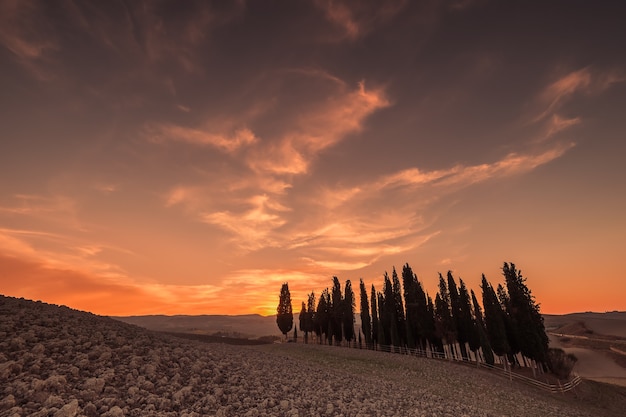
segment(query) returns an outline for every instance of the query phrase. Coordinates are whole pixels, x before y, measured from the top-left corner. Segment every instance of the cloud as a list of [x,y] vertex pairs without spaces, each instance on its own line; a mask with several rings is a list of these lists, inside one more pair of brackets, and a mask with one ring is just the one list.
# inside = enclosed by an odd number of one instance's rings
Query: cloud
[[28,0],[20,1],[11,0],[0,2],[0,44],[12,53],[18,63],[38,80],[49,80],[53,76],[44,67],[50,61],[51,55],[59,49],[57,37],[39,6],[39,2]]
[[[3,289],[3,294],[64,305],[102,315],[191,314],[240,314],[244,312],[268,315],[275,313],[278,302],[278,290],[283,282],[289,282],[293,303],[297,306],[297,300],[305,300],[308,292],[327,284],[330,276],[301,270],[277,269],[242,269],[233,271],[223,278],[210,285],[189,285],[161,284],[149,281],[135,281],[128,278],[121,279],[94,274],[75,269],[48,265],[32,260],[0,253],[0,285]],[[277,288],[276,293],[268,292],[268,288]],[[236,296],[232,295],[236,288]]]
[[227,153],[232,153],[243,147],[250,146],[259,140],[249,128],[239,128],[227,133],[213,132],[207,130],[190,128],[169,124],[155,124],[148,126],[147,131],[150,139],[155,142],[178,141],[200,146],[211,146],[221,150]]
[[[257,141],[252,133],[242,137],[247,140],[230,140],[183,129],[159,128],[169,140],[178,140],[195,145],[204,144],[220,148],[226,152],[238,153],[232,161],[222,164],[222,172],[210,172],[196,185],[177,185],[164,194],[165,206],[170,207],[179,205],[201,222],[219,227],[233,236],[233,241],[246,250],[255,250],[265,247],[283,246],[289,239],[281,234],[280,230],[289,223],[292,200],[288,194],[292,191],[295,178],[310,172],[313,164],[324,151],[347,139],[350,135],[362,132],[367,118],[376,111],[390,105],[382,88],[366,88],[363,81],[350,90],[344,83],[322,71],[306,71],[295,74],[320,80],[331,90],[322,99],[296,111],[284,113],[279,131],[274,135]],[[263,111],[241,116],[254,122],[254,118],[265,115]],[[230,120],[224,125],[234,125]],[[244,168],[239,165],[240,161],[244,163]]]
[[326,19],[340,29],[341,33],[336,40],[342,40],[346,39],[352,41],[364,36],[369,33],[378,26],[386,23],[403,10],[407,4],[407,0],[399,0],[371,3],[359,1],[335,0],[314,0],[315,5],[324,12]]
[[569,73],[550,84],[540,93],[539,98],[540,102],[547,108],[532,121],[536,122],[543,119],[559,108],[564,100],[576,92],[581,90],[585,90],[591,85],[592,79],[590,68],[585,68]]
[[208,213],[203,216],[203,221],[207,223],[216,225],[234,234],[234,241],[238,243],[241,247],[252,250],[274,245],[274,239],[272,236],[272,232],[284,225],[286,221],[280,214],[289,210],[288,208],[273,200],[267,195],[257,195],[250,198],[246,203],[250,208],[244,212],[234,213],[229,211],[225,211]]
[[558,133],[571,127],[580,124],[582,121],[581,117],[565,118],[562,117],[557,114],[553,114],[546,122],[543,134],[537,139],[540,141],[546,140],[551,138],[558,134]]
[[78,212],[78,202],[73,198],[62,195],[45,195],[23,194],[17,194],[10,197],[10,201],[0,206],[0,215],[4,214],[13,218],[20,217],[24,219],[37,219],[56,226],[60,226],[73,231],[86,231],[86,225],[79,219]]
[[[457,165],[446,169],[423,171],[416,167],[406,169],[384,176],[367,186],[363,185],[359,186],[365,193],[389,189],[411,189],[428,186],[443,188],[457,186],[465,187],[475,183],[497,178],[528,172],[561,156],[576,144],[570,143],[558,143],[546,149],[541,149],[524,153],[509,153],[499,160],[495,162],[469,166]],[[562,129],[578,122],[575,120],[565,120],[557,119],[555,129]]]
[[[316,194],[309,202],[309,217],[289,228],[291,234],[290,250],[305,254],[304,258],[318,267],[335,267],[342,270],[360,269],[373,264],[384,257],[410,252],[426,244],[443,232],[434,226],[442,198],[478,183],[503,179],[510,176],[527,173],[564,155],[575,144],[571,143],[555,143],[542,148],[530,149],[523,153],[510,153],[493,162],[469,166],[457,165],[444,169],[426,171],[413,167],[382,176],[369,182],[322,191],[321,198]],[[316,212],[310,207],[320,207]]]
[[540,92],[537,99],[539,107],[543,109],[539,114],[532,119],[532,124],[547,118],[554,117],[559,109],[576,93],[595,94],[602,92],[614,85],[626,81],[626,76],[623,71],[611,70],[594,70],[590,67],[586,67],[575,71],[572,71],[559,78],[548,85]]
[[342,88],[323,102],[317,105],[312,110],[296,116],[294,126],[284,133],[279,141],[268,146],[255,149],[248,157],[247,161],[251,169],[257,172],[278,175],[296,175],[308,172],[310,163],[324,150],[335,145],[346,138],[350,134],[362,132],[364,122],[371,114],[390,105],[382,88],[367,89],[362,81],[355,90],[347,91]]

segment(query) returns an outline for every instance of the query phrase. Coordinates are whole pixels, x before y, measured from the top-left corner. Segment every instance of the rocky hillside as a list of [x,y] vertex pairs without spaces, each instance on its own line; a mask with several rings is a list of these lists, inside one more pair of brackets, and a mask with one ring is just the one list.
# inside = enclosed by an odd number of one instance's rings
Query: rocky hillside
[[56,306],[0,296],[0,416],[254,416],[502,416],[586,416],[619,415],[578,402],[567,396],[548,394],[516,384],[468,366],[385,353],[318,346],[285,344],[247,347],[200,343],[159,334],[111,319]]

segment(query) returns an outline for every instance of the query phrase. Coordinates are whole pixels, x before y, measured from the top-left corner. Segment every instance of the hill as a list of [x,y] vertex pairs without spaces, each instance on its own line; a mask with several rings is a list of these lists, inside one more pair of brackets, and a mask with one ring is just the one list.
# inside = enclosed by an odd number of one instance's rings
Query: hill
[[199,315],[195,316],[183,315],[166,316],[162,315],[136,316],[111,317],[115,319],[151,330],[167,332],[190,333],[209,335],[219,333],[227,336],[245,338],[256,338],[271,335],[281,335],[276,323],[276,316],[263,316],[255,314],[249,315]]
[[561,315],[545,315],[544,319],[550,340],[551,347],[560,347],[568,353],[573,354],[579,359],[573,370],[584,378],[626,386],[626,312],[616,312],[598,313],[586,312]]
[[586,381],[578,387],[576,395],[554,395],[504,379],[486,370],[442,361],[372,351],[313,345],[278,344],[248,347],[185,340],[144,329],[115,320],[59,306],[0,296],[0,416],[20,415],[69,417],[80,416],[194,416],[207,415],[228,416],[369,415],[405,416],[409,415],[618,416],[626,405],[626,393],[610,386]]

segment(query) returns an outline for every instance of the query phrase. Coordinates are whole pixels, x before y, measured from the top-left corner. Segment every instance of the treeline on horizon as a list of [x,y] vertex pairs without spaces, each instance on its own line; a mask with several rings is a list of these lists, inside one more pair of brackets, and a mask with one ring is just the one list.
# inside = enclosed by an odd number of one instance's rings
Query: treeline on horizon
[[[344,341],[350,344],[357,340],[371,350],[390,345],[396,349],[406,348],[443,354],[445,345],[454,356],[454,345],[458,344],[462,360],[470,360],[468,349],[477,357],[479,349],[486,363],[494,365],[494,354],[500,356],[501,362],[519,366],[516,354],[521,353],[524,361],[528,358],[535,361],[544,369],[551,368],[548,345],[548,339],[539,306],[526,283],[526,279],[513,263],[505,263],[502,269],[505,285],[499,284],[496,288],[482,275],[481,289],[482,308],[473,290],[467,288],[462,279],[457,282],[449,270],[445,278],[439,273],[439,289],[434,299],[424,291],[424,287],[408,263],[403,266],[400,278],[393,267],[391,277],[385,272],[381,292],[372,284],[369,293],[364,282],[360,279],[360,303],[361,329],[355,335],[354,320],[356,305],[351,281],[347,280],[342,291],[339,279],[334,276],[332,288],[323,289],[318,300],[314,292],[309,293],[307,303],[303,302],[299,318],[299,327],[307,344],[309,333],[315,334],[318,342],[339,345]],[[293,328],[293,316],[288,283],[284,283],[281,289],[279,304],[277,310],[277,325],[285,336]]]

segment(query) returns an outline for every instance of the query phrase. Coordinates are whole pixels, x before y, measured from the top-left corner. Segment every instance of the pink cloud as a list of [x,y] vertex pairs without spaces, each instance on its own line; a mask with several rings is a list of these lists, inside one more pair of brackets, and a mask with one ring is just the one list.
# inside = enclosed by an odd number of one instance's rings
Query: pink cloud
[[212,146],[221,150],[227,153],[232,153],[243,147],[249,146],[259,140],[249,128],[240,128],[228,133],[218,133],[200,129],[189,128],[170,124],[159,124],[153,125],[148,128],[150,139],[157,142],[170,141],[178,141],[200,146]]
[[338,27],[342,33],[336,40],[342,40],[346,39],[353,41],[365,35],[371,31],[377,26],[386,23],[399,13],[407,4],[407,0],[393,0],[382,2],[375,2],[371,3],[355,1],[337,0],[315,0],[316,6],[324,12],[326,19]]
[[254,171],[275,174],[302,174],[308,172],[310,163],[322,151],[335,145],[346,138],[350,134],[360,132],[363,128],[364,121],[374,112],[390,105],[382,89],[367,89],[362,81],[356,90],[348,91],[342,90],[318,105],[313,110],[298,116],[295,122],[295,127],[284,133],[281,140],[276,144],[272,144],[264,148],[257,149],[248,156],[248,164]]

